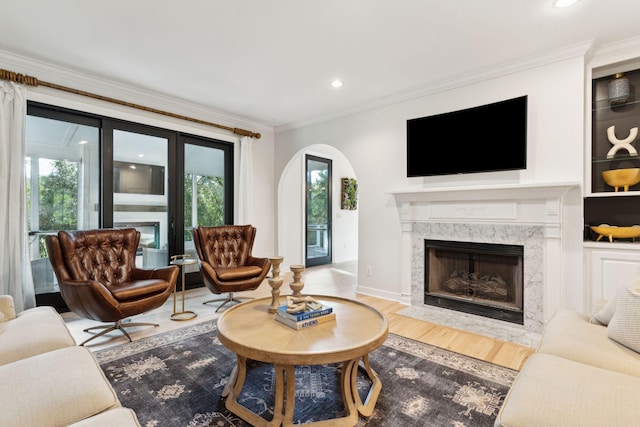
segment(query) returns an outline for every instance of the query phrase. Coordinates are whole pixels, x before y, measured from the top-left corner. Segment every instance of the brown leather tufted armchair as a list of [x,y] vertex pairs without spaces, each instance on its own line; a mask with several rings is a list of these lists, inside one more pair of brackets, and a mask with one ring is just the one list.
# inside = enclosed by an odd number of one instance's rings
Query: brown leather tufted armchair
[[134,228],[126,229],[105,229],[70,232],[60,230],[57,235],[46,235],[46,243],[50,261],[59,283],[61,294],[69,308],[75,313],[86,318],[103,322],[116,322],[112,324],[86,328],[85,333],[97,328],[103,330],[86,340],[80,345],[116,329],[121,331],[131,342],[131,338],[124,327],[159,325],[152,323],[121,323],[125,318],[155,309],[164,304],[171,294],[178,278],[179,267],[171,266],[153,269],[140,269],[135,266],[136,252],[141,234]]
[[205,285],[214,294],[229,293],[228,298],[210,300],[204,303],[224,301],[216,310],[216,312],[228,303],[233,302],[241,302],[240,298],[234,296],[234,292],[254,290],[262,283],[271,268],[271,264],[267,258],[256,258],[251,255],[252,248],[256,232],[256,228],[251,225],[228,225],[226,226],[202,226],[193,228],[193,237],[200,263],[200,268]]

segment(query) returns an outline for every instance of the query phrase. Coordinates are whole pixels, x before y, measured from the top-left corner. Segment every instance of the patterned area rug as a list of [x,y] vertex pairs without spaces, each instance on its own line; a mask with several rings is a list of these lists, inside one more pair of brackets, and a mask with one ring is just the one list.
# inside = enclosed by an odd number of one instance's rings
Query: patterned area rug
[[[187,427],[212,426],[220,427],[231,426],[245,427],[250,425],[226,410],[221,394],[228,376],[235,364],[235,355],[217,340],[215,320],[194,325],[97,352],[96,356],[124,406],[134,409],[143,427],[183,426]],[[508,369],[390,334],[384,345],[370,354],[370,363],[381,379],[383,386],[374,414],[368,419],[361,418],[358,426],[454,426],[492,426],[501,404],[517,372]],[[341,365],[321,365],[317,366],[300,366],[296,368],[296,396],[294,422],[301,424],[344,415],[339,385]],[[274,371],[271,365],[255,362],[251,366],[239,402],[268,420],[273,414]],[[364,399],[371,383],[361,370],[358,380],[358,388]]]

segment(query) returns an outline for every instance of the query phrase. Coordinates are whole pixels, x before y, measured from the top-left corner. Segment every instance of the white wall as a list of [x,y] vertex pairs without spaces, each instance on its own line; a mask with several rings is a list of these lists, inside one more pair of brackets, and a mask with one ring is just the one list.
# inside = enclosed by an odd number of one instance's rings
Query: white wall
[[[276,152],[275,175],[279,176],[296,153],[316,144],[329,144],[344,154],[353,166],[359,182],[358,235],[358,260],[359,290],[385,297],[400,299],[401,239],[400,217],[394,198],[387,191],[402,188],[483,185],[506,183],[583,181],[583,172],[585,64],[583,52],[515,71],[513,65],[503,75],[344,117],[295,129],[284,130],[276,135]],[[528,170],[436,177],[406,178],[406,120],[489,103],[528,94]],[[582,273],[579,258],[582,242],[579,237],[562,249],[572,258],[578,258],[574,265],[567,266],[564,277],[580,281]],[[569,235],[576,235],[575,230],[582,230],[581,206],[577,205]],[[366,275],[368,266],[372,275]]]

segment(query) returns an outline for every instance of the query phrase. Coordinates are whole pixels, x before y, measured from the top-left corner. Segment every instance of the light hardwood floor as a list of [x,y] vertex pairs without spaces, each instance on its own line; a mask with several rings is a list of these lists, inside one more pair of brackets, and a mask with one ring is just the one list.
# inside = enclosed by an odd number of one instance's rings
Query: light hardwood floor
[[[303,293],[307,294],[332,295],[355,299],[375,307],[389,319],[390,331],[392,333],[516,370],[520,369],[528,357],[533,353],[534,349],[407,317],[395,313],[407,306],[394,301],[356,293],[357,273],[356,261],[310,268],[303,271],[302,280],[305,285]],[[220,297],[210,293],[205,287],[185,291],[185,309],[194,311],[198,314],[194,319],[186,321],[174,321],[169,318],[173,310],[173,298],[169,299],[165,305],[153,311],[130,318],[133,321],[158,323],[160,327],[135,327],[127,330],[134,340],[164,332],[191,324],[219,317],[215,310],[219,303],[203,304],[203,302]],[[91,335],[82,329],[100,324],[80,317],[72,313],[64,313],[63,316],[72,334],[79,344]],[[87,347],[95,351],[128,342],[120,331],[114,331],[88,343]],[[266,281],[256,290],[237,294],[237,296],[266,297],[271,295],[271,289]],[[292,275],[284,267],[281,275],[284,279],[281,295],[289,293],[288,285],[291,281]],[[180,297],[178,298],[178,311],[181,307]]]

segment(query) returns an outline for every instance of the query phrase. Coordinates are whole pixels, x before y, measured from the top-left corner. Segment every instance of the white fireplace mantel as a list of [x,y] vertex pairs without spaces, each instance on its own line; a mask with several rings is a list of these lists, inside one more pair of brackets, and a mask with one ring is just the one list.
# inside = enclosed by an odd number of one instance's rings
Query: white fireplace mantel
[[[539,333],[545,320],[571,298],[553,284],[562,283],[563,271],[562,266],[568,262],[563,255],[563,242],[572,229],[564,226],[567,218],[575,215],[574,207],[580,201],[580,182],[572,182],[489,184],[459,187],[409,187],[385,192],[395,197],[401,220],[401,281],[403,300],[415,308],[422,307],[423,280],[420,257],[420,241],[425,238],[468,237],[469,241],[480,241],[490,243],[524,244],[526,257],[525,272],[536,288],[529,287],[529,305],[525,312],[525,324],[522,330],[528,333]],[[529,241],[533,230],[540,230],[542,240]]]
[[552,236],[560,232],[563,197],[572,190],[581,188],[579,182],[556,182],[552,183],[532,183],[481,185],[460,187],[410,188],[388,191],[387,193],[393,195],[400,208],[401,219],[405,229],[413,222],[444,222],[514,224],[544,224],[548,235]]
[[412,187],[387,191],[387,194],[391,194],[400,202],[459,201],[487,201],[556,199],[561,197],[570,190],[580,186],[580,182],[569,182],[533,183],[490,184],[469,186],[451,187],[424,187],[416,188]]

